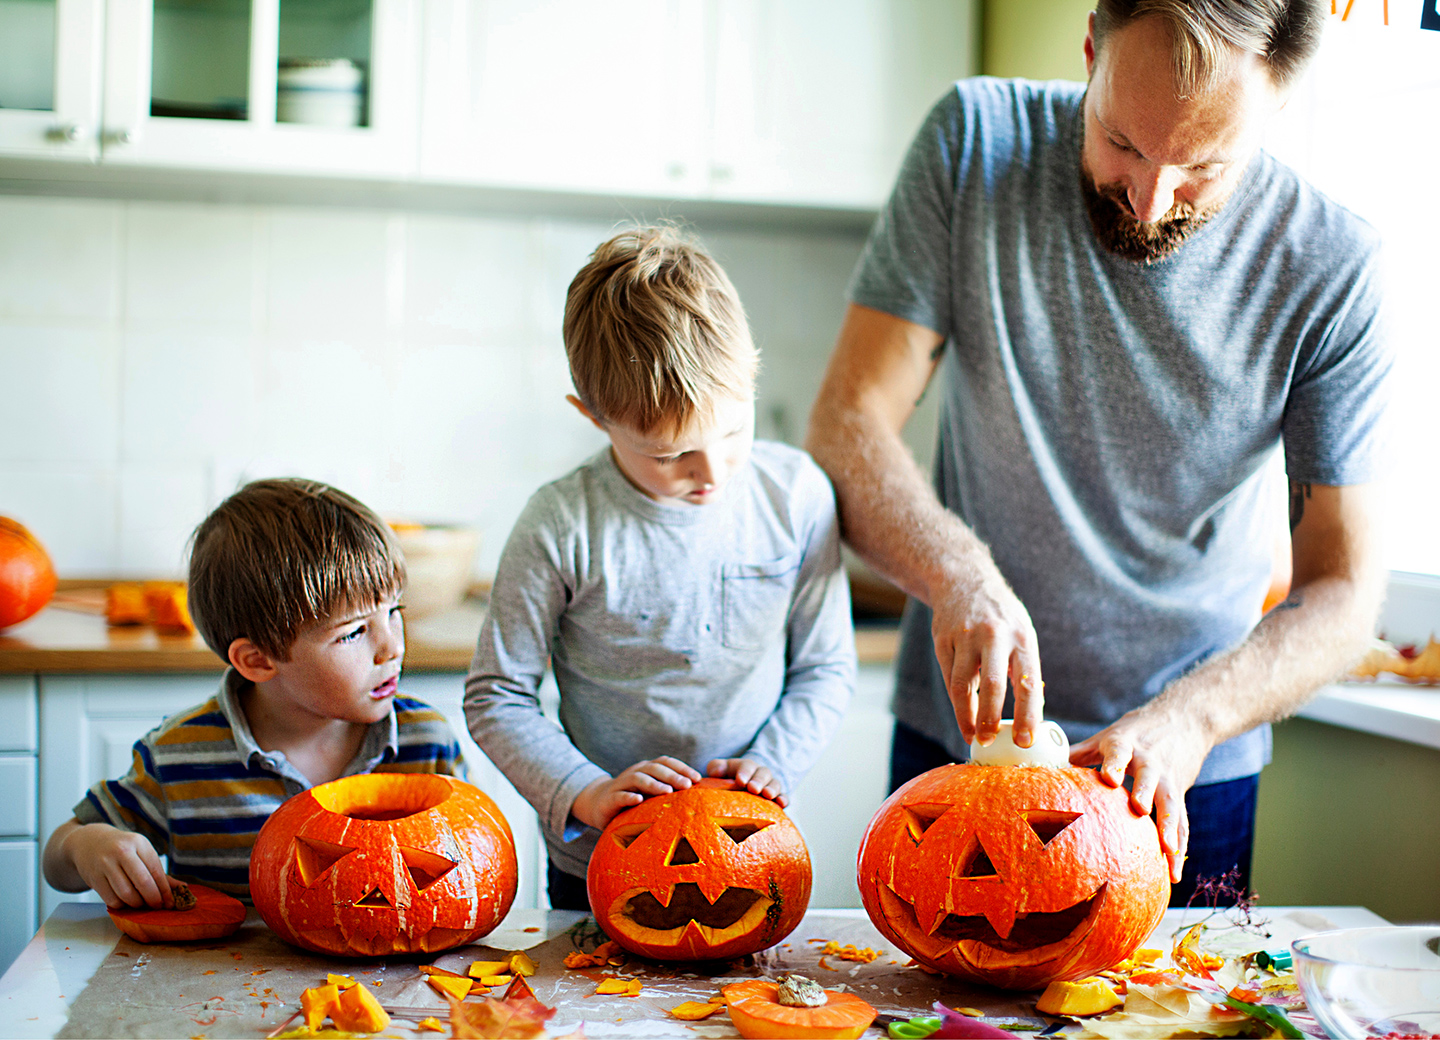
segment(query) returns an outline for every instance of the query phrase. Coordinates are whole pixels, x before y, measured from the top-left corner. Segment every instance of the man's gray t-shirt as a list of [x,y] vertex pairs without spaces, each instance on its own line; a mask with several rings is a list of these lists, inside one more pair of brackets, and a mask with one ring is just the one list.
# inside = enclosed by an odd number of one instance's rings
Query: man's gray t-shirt
[[[790,794],[830,741],[854,691],[856,663],[848,586],[843,570],[833,492],[828,479],[807,454],[785,445],[761,441],[716,502],[702,506],[660,504],[633,487],[618,469],[608,448],[565,477],[541,488],[526,505],[503,551],[466,686],[465,708],[468,727],[480,747],[537,810],[552,863],[568,874],[583,877],[598,834],[569,815],[575,796],[590,783],[662,754],[678,758],[702,772],[713,758],[747,757],[766,765]],[[537,692],[547,661],[552,662],[560,695],[559,728],[541,714]]]
[[[1261,151],[1224,208],[1168,258],[1146,266],[1109,253],[1094,236],[1079,188],[1083,85],[978,79],[959,82],[935,107],[915,141],[853,277],[850,299],[946,336],[936,481],[939,497],[983,539],[1036,625],[1047,712],[1075,740],[1094,733],[1212,654],[1240,643],[1256,623],[1271,571],[1274,513],[1263,468],[1281,443],[1290,480],[1327,486],[1374,480],[1383,450],[1379,430],[1392,354],[1381,329],[1377,239],[1371,228]],[[904,620],[894,711],[898,719],[963,757],[965,752],[934,654],[928,609],[912,601]],[[1205,784],[1253,774],[1269,759],[1269,729],[1262,726],[1213,749],[1198,778]]]

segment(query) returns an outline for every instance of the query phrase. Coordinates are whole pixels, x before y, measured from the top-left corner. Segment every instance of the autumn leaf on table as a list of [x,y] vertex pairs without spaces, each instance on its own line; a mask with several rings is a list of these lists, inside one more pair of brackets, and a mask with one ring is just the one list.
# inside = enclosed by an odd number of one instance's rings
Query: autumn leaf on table
[[448,994],[451,1010],[451,1024],[452,1036],[461,1040],[526,1040],[546,1035],[544,1023],[555,1014],[555,1009],[545,1006],[532,997],[515,1001],[487,998],[481,1001],[465,1003]]

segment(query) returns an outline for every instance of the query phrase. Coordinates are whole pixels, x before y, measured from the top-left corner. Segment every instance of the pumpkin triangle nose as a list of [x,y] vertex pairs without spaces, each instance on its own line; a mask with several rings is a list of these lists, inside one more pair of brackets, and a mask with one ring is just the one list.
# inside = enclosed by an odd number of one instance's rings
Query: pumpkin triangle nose
[[384,908],[393,909],[393,904],[381,891],[377,886],[353,904],[358,907]]
[[700,858],[686,838],[681,837],[667,861],[667,865],[672,866],[700,863]]

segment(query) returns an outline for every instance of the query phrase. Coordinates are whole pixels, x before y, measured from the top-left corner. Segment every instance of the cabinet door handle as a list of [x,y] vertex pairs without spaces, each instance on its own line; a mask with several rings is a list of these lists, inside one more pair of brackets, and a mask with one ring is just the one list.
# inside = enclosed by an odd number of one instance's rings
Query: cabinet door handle
[[133,143],[135,139],[134,132],[128,128],[122,128],[112,132],[110,136],[112,142],[117,144],[126,145]]
[[72,143],[80,141],[85,135],[85,128],[81,125],[73,123],[55,125],[47,131],[46,136],[49,140]]

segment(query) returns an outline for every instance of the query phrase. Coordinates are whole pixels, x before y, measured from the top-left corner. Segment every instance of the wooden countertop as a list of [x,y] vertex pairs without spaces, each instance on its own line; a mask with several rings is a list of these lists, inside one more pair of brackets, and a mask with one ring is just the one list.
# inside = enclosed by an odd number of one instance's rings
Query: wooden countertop
[[[185,636],[160,635],[148,626],[109,627],[94,610],[93,599],[78,592],[57,594],[57,601],[27,621],[0,632],[0,674],[168,672],[219,672],[225,665],[197,635]],[[484,601],[471,598],[453,610],[426,617],[406,617],[406,671],[464,672],[468,669],[485,611]],[[888,663],[894,656],[898,636],[894,627],[864,627],[856,631],[857,651],[862,663]]]

